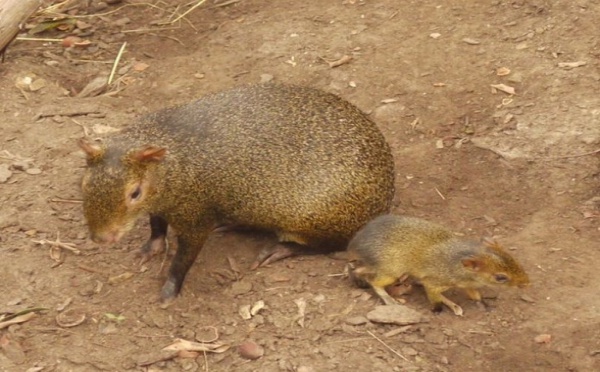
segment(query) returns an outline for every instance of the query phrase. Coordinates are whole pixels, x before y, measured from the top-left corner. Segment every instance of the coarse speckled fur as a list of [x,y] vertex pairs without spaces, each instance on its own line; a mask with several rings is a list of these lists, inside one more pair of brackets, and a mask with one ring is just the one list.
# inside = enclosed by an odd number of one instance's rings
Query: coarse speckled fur
[[88,154],[88,167],[82,183],[85,215],[93,238],[97,241],[116,241],[131,227],[140,214],[149,213],[158,224],[165,221],[177,231],[179,248],[163,291],[163,297],[168,298],[177,294],[185,276],[211,230],[216,226],[226,224],[241,225],[274,231],[282,242],[291,242],[319,249],[344,248],[354,233],[370,219],[389,210],[394,193],[394,163],[388,144],[374,123],[356,107],[337,96],[307,87],[271,84],[242,87],[206,96],[194,102],[167,109],[145,116],[122,132],[109,137],[102,145],[81,141],[80,145]]
[[462,309],[443,296],[443,292],[451,288],[463,288],[473,300],[482,301],[477,288],[488,285],[528,286],[529,282],[528,276],[520,264],[497,243],[473,241],[457,237],[449,229],[422,219],[392,215],[383,215],[372,220],[355,235],[348,247],[351,257],[359,261],[361,266],[355,269],[356,279],[363,280],[369,283],[386,304],[394,304],[395,300],[385,292],[384,287],[391,285],[404,275],[409,275],[421,282],[435,311],[441,310],[442,303],[447,305],[458,315],[462,315]]

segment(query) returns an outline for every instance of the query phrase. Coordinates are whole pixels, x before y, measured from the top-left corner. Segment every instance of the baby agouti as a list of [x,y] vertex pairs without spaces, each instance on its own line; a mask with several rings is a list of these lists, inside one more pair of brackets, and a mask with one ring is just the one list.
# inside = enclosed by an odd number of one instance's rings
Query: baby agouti
[[394,164],[390,149],[381,132],[357,107],[334,95],[307,87],[268,84],[247,86],[209,95],[187,104],[170,108],[142,117],[138,122],[98,143],[83,138],[79,144],[86,154],[88,167],[82,180],[83,206],[92,239],[96,242],[117,242],[143,214],[150,214],[151,237],[142,249],[145,256],[164,245],[168,225],[176,230],[178,247],[161,294],[163,299],[170,299],[178,294],[186,275],[211,231],[218,226],[229,225],[249,227],[276,232],[279,243],[262,251],[254,266],[269,263],[309,247],[319,252],[345,248],[354,233],[371,218],[389,210],[394,193]]
[[457,315],[463,315],[462,308],[444,296],[443,292],[452,288],[463,288],[469,297],[476,301],[483,301],[478,288],[488,285],[503,285],[524,287],[529,284],[528,275],[517,261],[496,243],[471,241],[457,237],[449,230],[441,226],[422,219],[392,215],[384,215],[376,218],[361,229],[350,242],[348,249],[352,258],[358,259],[359,265],[351,274],[355,277],[355,281],[366,281],[387,305],[398,303],[386,292],[385,287],[393,284],[405,274],[419,281],[423,285],[434,312],[442,311],[442,304],[448,306]]

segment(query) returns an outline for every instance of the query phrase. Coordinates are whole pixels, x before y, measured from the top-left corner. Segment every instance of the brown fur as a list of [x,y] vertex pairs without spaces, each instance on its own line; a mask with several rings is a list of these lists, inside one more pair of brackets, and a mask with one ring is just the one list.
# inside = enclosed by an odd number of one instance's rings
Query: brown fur
[[[163,298],[176,295],[187,270],[200,250],[208,234],[215,226],[236,224],[274,231],[282,242],[292,242],[320,249],[343,249],[354,233],[370,219],[389,210],[394,193],[394,165],[389,147],[377,127],[356,107],[334,95],[306,87],[269,84],[244,87],[206,96],[194,102],[160,111],[144,117],[121,133],[111,136],[101,145],[82,140],[79,146],[88,154],[88,168],[82,183],[85,215],[95,241],[116,241],[129,229],[140,215],[150,213],[159,227],[163,219],[178,232],[179,248],[163,291]],[[166,226],[152,231],[154,236],[164,237]]]
[[406,273],[421,282],[435,310],[440,311],[442,302],[452,308],[457,315],[462,315],[462,309],[443,296],[443,292],[451,288],[463,288],[472,299],[480,301],[481,297],[477,289],[486,285],[526,286],[529,282],[528,276],[519,263],[499,245],[494,242],[478,242],[458,238],[449,230],[439,225],[418,218],[384,215],[373,220],[358,232],[349,245],[351,256],[360,261],[354,273],[357,281],[363,280],[369,283],[387,304],[396,303],[390,296],[386,294],[384,288],[394,283]]

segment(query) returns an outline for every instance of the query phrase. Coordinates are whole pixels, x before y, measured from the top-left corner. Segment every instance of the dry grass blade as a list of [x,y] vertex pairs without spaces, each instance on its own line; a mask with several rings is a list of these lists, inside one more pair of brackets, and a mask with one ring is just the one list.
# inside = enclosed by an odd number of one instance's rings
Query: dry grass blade
[[111,85],[119,63],[123,53],[128,42],[124,42],[120,49],[114,62],[112,67],[111,72],[107,81],[107,85]]

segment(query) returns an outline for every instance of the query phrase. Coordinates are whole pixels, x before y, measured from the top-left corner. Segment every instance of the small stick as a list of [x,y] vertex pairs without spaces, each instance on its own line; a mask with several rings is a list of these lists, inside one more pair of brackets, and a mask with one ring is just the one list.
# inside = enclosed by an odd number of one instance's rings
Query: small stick
[[108,276],[107,274],[102,271],[88,266],[83,264],[77,264],[77,267],[85,271],[87,271],[93,273],[99,274],[104,276]]
[[189,14],[191,12],[198,7],[203,4],[206,0],[201,0],[185,12],[175,19],[167,23],[172,24],[178,21],[182,18]]
[[16,40],[23,41],[28,41],[47,42],[60,42],[64,41],[62,39],[44,38],[34,38],[22,37],[18,37],[14,39]]
[[475,334],[489,335],[493,335],[493,332],[483,331],[469,330],[468,333]]
[[83,202],[82,200],[74,199],[67,199],[55,198],[51,198],[53,199],[48,199],[49,202],[64,203],[68,203],[79,204]]
[[128,42],[124,42],[120,49],[114,62],[113,67],[109,76],[107,83],[110,86],[116,72],[117,67],[125,48]]
[[333,344],[350,342],[372,340],[372,338],[364,337],[360,338],[356,338],[343,340],[339,340],[328,342],[326,343],[329,344]]
[[81,254],[81,252],[79,249],[75,248],[75,244],[71,243],[64,243],[60,241],[58,234],[57,233],[57,238],[55,241],[43,240],[35,241],[37,240],[31,240],[35,243],[42,245],[49,244],[49,245],[58,247],[72,252],[77,255]]
[[229,1],[215,5],[210,9],[215,8],[222,7],[234,4],[239,2],[242,0],[231,0]]
[[161,263],[159,270],[159,273],[161,273],[163,269],[168,255],[169,247],[169,241],[165,239],[165,250],[162,262]]
[[409,360],[405,357],[399,353],[389,346],[383,341],[370,331],[367,330],[368,335],[369,334],[378,341],[389,350],[396,355],[400,357],[406,361],[409,362]]
[[87,127],[80,123],[76,120],[71,118],[71,119],[73,122],[81,127],[84,133],[85,138],[86,137],[89,137],[90,135],[88,130]]
[[443,200],[447,200],[446,199],[443,194],[439,191],[437,187],[434,187],[435,190],[438,194]]
[[538,159],[542,160],[547,159],[564,159],[580,157],[591,155],[598,153],[600,153],[600,149],[598,149],[596,150],[584,153],[577,154],[571,155],[562,156],[550,157],[535,157],[532,159]]

